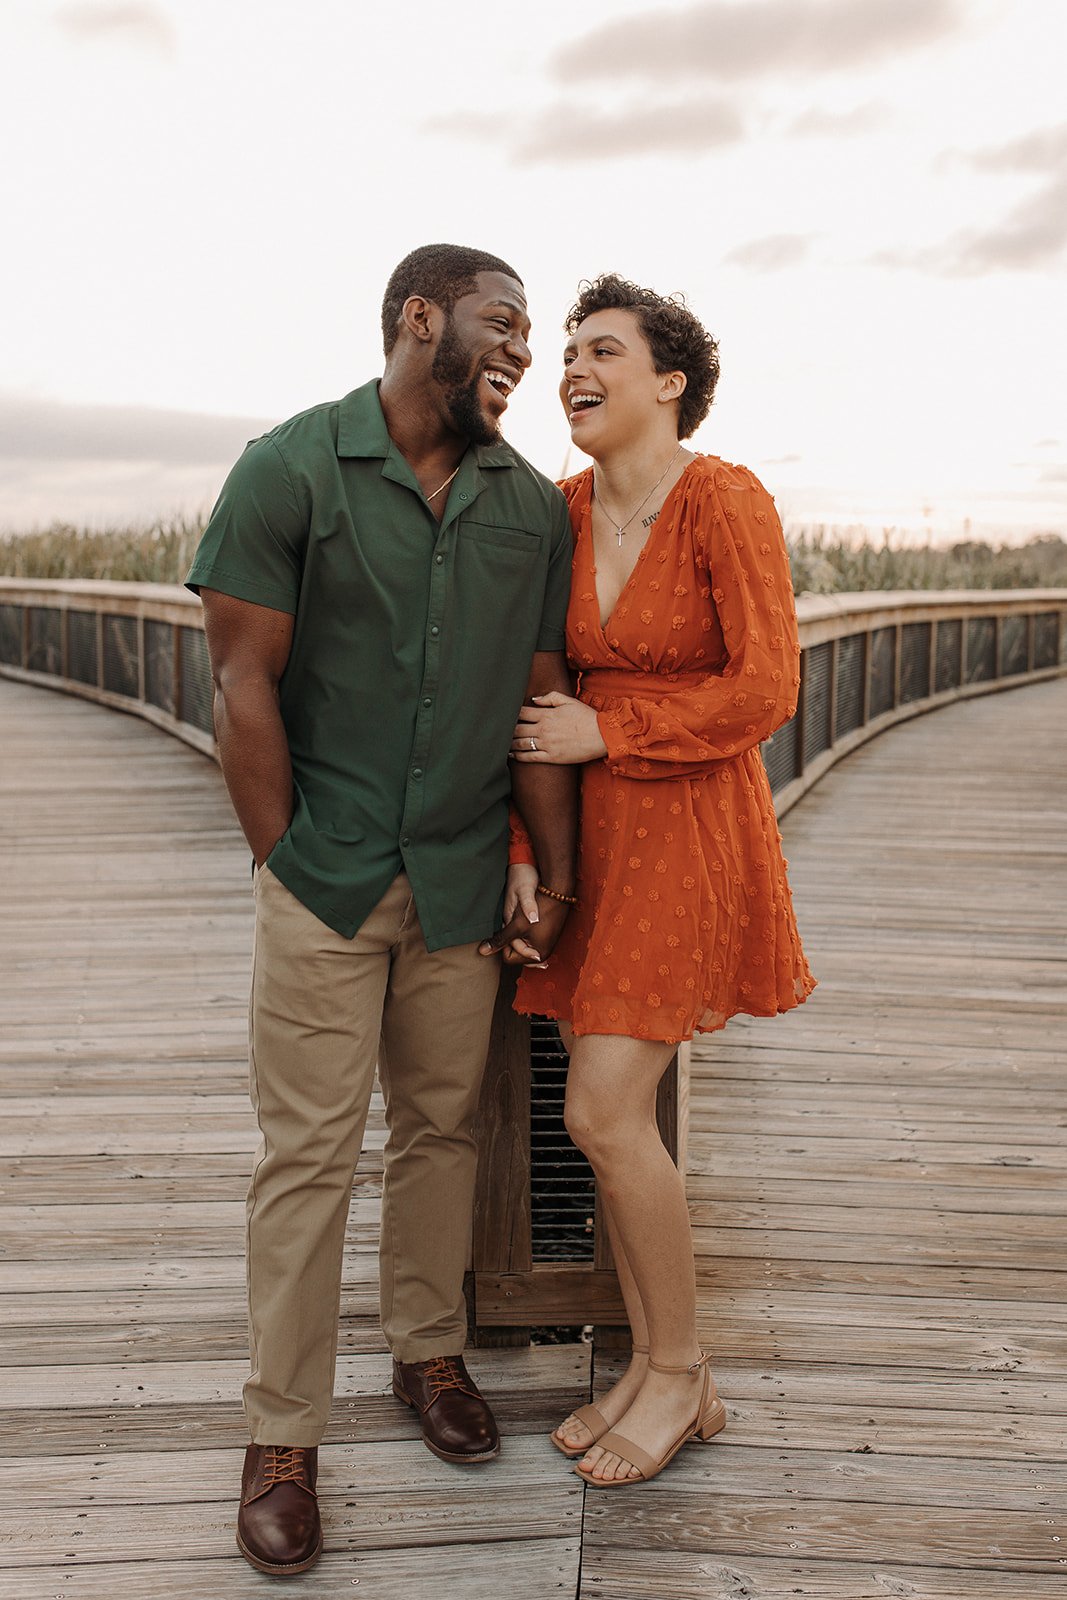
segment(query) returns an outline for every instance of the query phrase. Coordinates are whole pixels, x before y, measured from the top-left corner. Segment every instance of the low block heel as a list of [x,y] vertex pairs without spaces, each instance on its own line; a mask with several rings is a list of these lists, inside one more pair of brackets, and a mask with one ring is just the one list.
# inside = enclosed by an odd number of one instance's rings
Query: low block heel
[[703,1442],[709,1442],[713,1439],[725,1428],[727,1421],[727,1413],[723,1403],[720,1398],[711,1409],[702,1419],[697,1432],[699,1439]]

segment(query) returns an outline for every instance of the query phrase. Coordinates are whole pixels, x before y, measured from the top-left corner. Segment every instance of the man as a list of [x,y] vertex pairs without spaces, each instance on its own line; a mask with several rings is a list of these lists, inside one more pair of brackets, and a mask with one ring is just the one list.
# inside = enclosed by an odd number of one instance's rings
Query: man
[[[509,741],[525,696],[569,688],[562,652],[571,540],[563,496],[500,439],[499,421],[530,360],[524,286],[506,262],[472,249],[437,244],[414,251],[393,272],[382,305],[385,375],[334,403],[312,408],[251,443],[226,482],[187,580],[202,596],[215,691],[215,721],[223,773],[255,862],[256,929],[250,1016],[251,1093],[262,1136],[249,1191],[247,1237],[251,1372],[243,1394],[250,1432],[238,1522],[239,1548],[260,1571],[288,1575],[313,1565],[323,1547],[315,1494],[317,1451],[332,1399],[345,1222],[377,1061],[388,1121],[380,1252],[382,1326],[394,1358],[393,1391],[420,1413],[427,1447],[449,1462],[485,1462],[500,1449],[494,1419],[461,1360],[467,1330],[461,1280],[468,1264],[476,1157],[472,1132],[498,979],[498,962],[477,949],[498,924],[506,857]],[[511,775],[548,889],[573,893],[575,804],[572,769],[531,763]],[[539,893],[536,944],[512,944],[516,957],[546,957],[562,927],[566,904]]]

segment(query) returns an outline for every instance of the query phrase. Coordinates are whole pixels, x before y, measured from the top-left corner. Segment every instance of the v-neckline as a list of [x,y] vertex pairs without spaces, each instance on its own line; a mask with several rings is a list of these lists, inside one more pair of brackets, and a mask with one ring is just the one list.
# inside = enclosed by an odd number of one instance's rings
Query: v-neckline
[[593,508],[593,468],[590,469],[589,488],[586,510],[590,566],[596,618],[602,636],[609,649],[615,650],[607,641],[607,632],[620,605],[635,581],[649,548],[661,527],[664,510],[697,459],[695,455],[686,463],[678,477],[665,496],[655,520],[627,578],[606,618],[602,617],[595,546],[592,524]]

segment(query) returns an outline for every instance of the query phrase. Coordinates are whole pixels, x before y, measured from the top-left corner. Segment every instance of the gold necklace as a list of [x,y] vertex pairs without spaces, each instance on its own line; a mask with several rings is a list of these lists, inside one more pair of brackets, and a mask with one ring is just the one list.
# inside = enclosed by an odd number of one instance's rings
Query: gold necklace
[[624,532],[665,478],[684,446],[680,443],[661,475],[646,493],[631,515],[620,525],[607,510],[597,490],[595,468],[593,476],[593,497],[616,532],[618,545],[621,547]]
[[460,462],[450,475],[430,494],[425,497],[428,503],[438,496],[444,489],[448,487],[457,475],[463,462]]

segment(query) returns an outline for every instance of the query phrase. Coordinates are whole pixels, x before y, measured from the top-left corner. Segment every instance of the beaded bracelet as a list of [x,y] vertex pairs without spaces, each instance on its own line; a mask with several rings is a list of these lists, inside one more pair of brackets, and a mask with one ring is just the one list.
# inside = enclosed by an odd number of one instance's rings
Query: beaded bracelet
[[579,905],[579,901],[578,897],[564,894],[553,890],[542,883],[539,883],[537,892],[542,894],[559,902],[575,907]]

